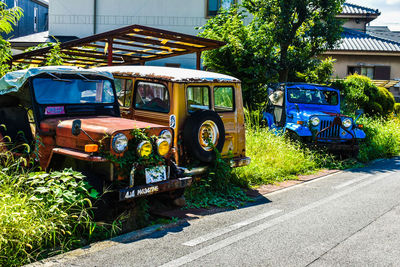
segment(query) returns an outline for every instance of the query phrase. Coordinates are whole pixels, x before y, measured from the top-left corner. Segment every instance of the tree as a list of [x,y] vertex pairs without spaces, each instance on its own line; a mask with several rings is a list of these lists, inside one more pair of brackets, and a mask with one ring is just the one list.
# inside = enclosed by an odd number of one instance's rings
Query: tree
[[[22,9],[18,7],[16,7],[9,9],[5,8],[8,6],[4,3],[0,1],[0,33],[4,33],[8,34],[13,30],[13,26],[15,26],[19,19],[23,16]],[[11,50],[11,46],[9,42],[0,37],[0,77],[7,73],[10,69],[8,62],[11,58],[12,54]]]
[[243,6],[254,16],[253,20],[255,24],[268,24],[270,37],[272,41],[276,46],[279,51],[278,65],[279,81],[284,82],[288,80],[289,74],[303,65],[317,55],[321,54],[324,50],[333,48],[340,38],[340,34],[342,30],[342,22],[336,17],[341,11],[344,0],[243,0]]
[[[315,65],[315,57],[322,53],[325,49],[332,48],[340,38],[341,29],[341,21],[335,17],[340,11],[344,0],[302,0],[298,1],[292,0],[244,0],[241,7],[234,6],[230,11],[223,10],[215,17],[210,19],[201,29],[200,36],[225,41],[227,45],[219,49],[203,52],[203,63],[206,68],[235,76],[243,80],[244,100],[246,104],[252,105],[263,100],[258,97],[262,93],[265,83],[272,82],[294,80],[297,72],[305,73],[309,67]],[[246,25],[243,21],[249,21]]]
[[304,73],[298,72],[296,74],[297,78],[296,80],[303,82],[310,83],[325,84],[329,82],[334,70],[334,63],[336,60],[330,57],[327,58],[322,60],[318,59],[314,60],[314,64],[313,64],[309,67],[308,67]]

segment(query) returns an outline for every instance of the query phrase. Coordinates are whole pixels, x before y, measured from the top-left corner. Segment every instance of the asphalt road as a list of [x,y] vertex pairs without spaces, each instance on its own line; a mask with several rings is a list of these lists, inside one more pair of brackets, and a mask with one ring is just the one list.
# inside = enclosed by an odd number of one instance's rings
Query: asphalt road
[[400,266],[400,157],[375,163],[366,168],[338,173],[266,195],[259,201],[241,209],[224,212],[189,221],[175,228],[156,232],[149,236],[139,240],[122,243],[114,243],[113,245],[67,261],[53,262],[49,265],[76,266],[294,266]]

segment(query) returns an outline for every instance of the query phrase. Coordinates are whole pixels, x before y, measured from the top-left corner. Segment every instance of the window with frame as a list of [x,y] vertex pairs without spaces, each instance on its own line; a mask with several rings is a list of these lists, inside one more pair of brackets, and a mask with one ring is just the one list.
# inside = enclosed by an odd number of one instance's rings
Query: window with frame
[[120,79],[116,78],[115,81],[116,94],[117,94],[119,104],[123,107],[129,107],[131,106],[131,102],[133,89],[133,84],[132,80],[128,79]]
[[217,15],[220,9],[222,8],[227,10],[230,9],[231,6],[236,3],[236,0],[207,0],[207,16],[213,16]]
[[144,82],[140,81],[136,83],[135,92],[135,108],[138,109],[152,111],[157,112],[168,113],[170,109],[170,99],[168,90],[166,86],[162,84],[149,82]]
[[353,74],[355,73],[366,76],[372,79],[379,80],[390,80],[391,72],[391,66],[379,65],[375,65],[377,66],[348,66],[348,74]]
[[208,86],[190,86],[188,87],[187,88],[187,107],[189,112],[193,112],[200,109],[205,110],[209,110],[210,108],[210,91]]
[[234,94],[233,87],[229,86],[230,87],[217,86],[219,87],[214,87],[214,107],[216,112],[226,112],[233,111],[234,109]]

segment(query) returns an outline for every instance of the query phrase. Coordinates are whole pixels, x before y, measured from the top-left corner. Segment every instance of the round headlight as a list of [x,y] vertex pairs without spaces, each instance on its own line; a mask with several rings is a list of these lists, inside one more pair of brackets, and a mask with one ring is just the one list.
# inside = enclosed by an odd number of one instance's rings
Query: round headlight
[[348,128],[352,125],[352,121],[348,118],[347,118],[342,121],[342,125],[346,128]]
[[162,139],[158,139],[160,140],[157,140],[157,150],[159,151],[157,151],[160,156],[164,156],[167,155],[170,149],[170,145],[167,140]]
[[172,142],[172,133],[168,130],[165,130],[161,131],[161,132],[159,136],[160,138],[166,140],[169,144],[170,146]]
[[150,142],[148,141],[143,141],[138,145],[137,150],[137,152],[140,157],[149,157],[151,155],[152,151],[152,146]]
[[320,122],[320,119],[317,117],[311,117],[310,120],[311,125],[314,126],[318,126]]
[[125,151],[128,145],[128,138],[122,133],[117,133],[112,140],[112,147],[115,152],[119,154]]

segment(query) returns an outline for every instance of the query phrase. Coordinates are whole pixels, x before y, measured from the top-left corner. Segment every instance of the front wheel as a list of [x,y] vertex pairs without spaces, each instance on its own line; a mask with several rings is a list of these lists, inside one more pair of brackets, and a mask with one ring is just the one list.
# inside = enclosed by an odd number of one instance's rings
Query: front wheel
[[285,132],[285,137],[289,140],[294,143],[300,143],[302,142],[302,138],[296,133],[293,131],[288,130],[288,131]]

